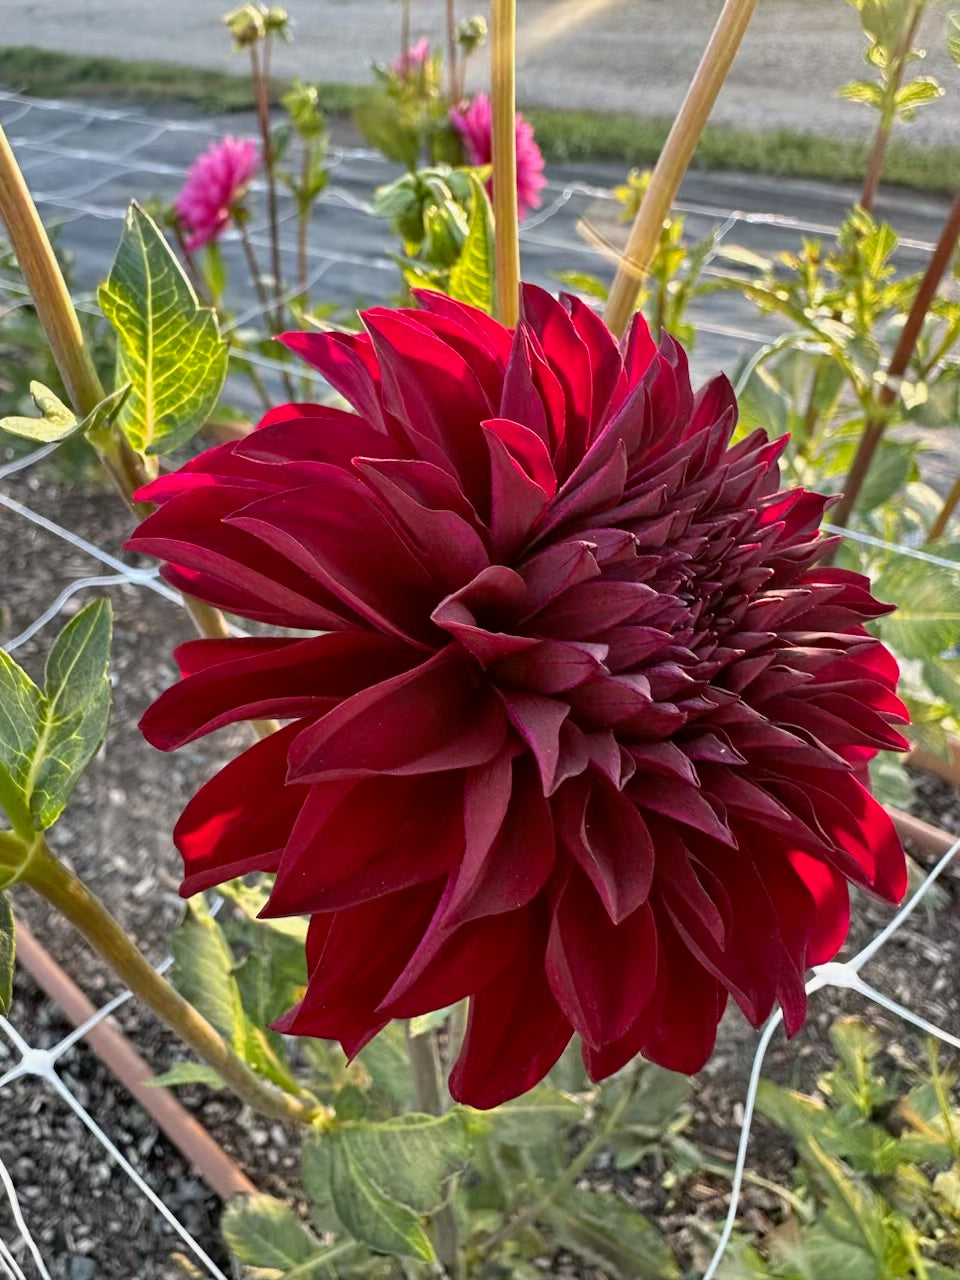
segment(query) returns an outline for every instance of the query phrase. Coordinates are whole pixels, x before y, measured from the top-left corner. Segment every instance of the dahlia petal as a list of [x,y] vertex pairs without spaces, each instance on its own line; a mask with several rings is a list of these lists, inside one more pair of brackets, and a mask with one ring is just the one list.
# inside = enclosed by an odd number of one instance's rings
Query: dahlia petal
[[352,782],[326,782],[311,788],[287,842],[270,899],[262,914],[265,918],[346,909],[391,891],[403,889],[442,877],[463,853],[463,786],[459,773],[439,778],[407,779],[379,777]]
[[632,802],[614,785],[602,778],[584,775],[562,785],[551,803],[561,841],[592,882],[613,924],[619,924],[648,899],[654,875],[654,847],[648,827]]
[[597,427],[612,413],[625,390],[626,383],[622,359],[616,342],[609,330],[598,315],[577,296],[562,293],[559,300],[569,314],[575,331],[587,349],[590,358],[592,391],[590,426],[590,439],[594,436]]
[[482,342],[489,351],[504,365],[509,358],[513,340],[512,333],[493,319],[487,312],[463,302],[455,300],[439,291],[427,289],[414,289],[413,293],[421,307],[432,314],[443,316],[458,323],[478,341]]
[[[472,578],[489,565],[489,557],[481,537],[468,521],[454,511],[446,508],[447,495],[443,493],[436,498],[437,505],[420,501],[394,480],[389,473],[403,466],[411,467],[418,464],[377,461],[358,458],[355,465],[389,510],[415,550],[425,568],[441,590],[447,591]],[[430,468],[448,482],[450,478],[435,468]],[[431,464],[419,463],[422,468]]]
[[302,731],[290,749],[290,781],[303,782],[357,778],[379,774],[403,777],[485,764],[501,750],[506,734],[506,719],[496,698],[483,688],[476,669],[450,645],[413,670],[358,693]]
[[546,406],[539,393],[533,370],[533,360],[527,333],[523,326],[517,326],[510,354],[503,376],[503,385],[497,413],[502,418],[522,423],[547,446],[551,445],[553,439]]
[[695,1074],[702,1069],[714,1049],[717,1027],[725,1007],[727,994],[720,983],[700,965],[668,921],[658,921],[657,983],[653,997],[636,1022],[618,1041],[596,1048],[584,1042],[583,1049],[584,1062],[591,1079],[598,1081],[618,1071],[639,1053],[664,1068],[685,1074]]
[[511,761],[502,755],[488,766],[469,771],[465,785],[464,812],[466,843],[462,861],[452,875],[448,890],[438,910],[444,928],[480,917],[511,912],[530,903],[545,885],[555,862],[555,845],[551,812],[540,785],[536,767],[528,757],[517,756]]
[[198,597],[219,605],[225,597],[235,603],[231,611],[250,618],[265,618],[284,626],[323,630],[340,630],[348,620],[357,620],[356,615],[297,566],[265,550],[254,537],[224,522],[249,501],[248,491],[222,485],[213,490],[203,489],[172,500],[146,518],[124,548],[169,560],[175,573],[185,574]]
[[788,856],[793,869],[802,881],[814,902],[815,908],[809,924],[806,961],[810,967],[826,963],[834,959],[847,937],[850,920],[850,905],[847,879],[832,867],[799,851],[791,851]]
[[317,580],[351,612],[374,627],[415,643],[429,633],[428,615],[436,599],[436,587],[412,551],[381,510],[371,490],[357,478],[332,469],[324,481],[259,500],[228,519],[230,526],[243,530]]
[[643,379],[657,354],[657,347],[645,318],[641,312],[637,310],[634,314],[621,343],[627,385],[631,390]]
[[572,1025],[588,1044],[598,1047],[620,1038],[640,1015],[653,993],[656,978],[657,938],[653,912],[646,902],[617,924],[612,922],[605,908],[580,871],[574,872],[561,893],[554,912],[546,953],[547,978],[556,1001]]
[[569,454],[581,457],[589,437],[593,395],[592,372],[588,347],[578,333],[565,308],[545,290],[526,283],[521,289],[521,319],[536,334],[553,371],[563,389],[567,408],[565,437]]
[[544,640],[519,648],[504,656],[494,664],[493,675],[506,684],[524,688],[535,694],[550,695],[570,690],[606,672],[604,662],[607,652],[606,645]]
[[150,744],[169,751],[224,726],[242,720],[276,717],[287,718],[318,715],[375,681],[386,679],[411,667],[417,661],[417,652],[384,635],[332,633],[304,640],[274,640],[270,642],[252,638],[190,641],[177,651],[178,662],[195,671],[163,693],[146,712],[139,726]]
[[331,915],[314,917],[311,928],[317,927],[318,939],[311,948],[317,958],[309,973],[308,986],[302,1002],[272,1025],[283,1033],[339,1040],[348,1056],[353,1056],[390,1021],[377,1010],[396,972],[405,965],[436,904],[438,889],[428,885],[385,894],[377,899]]
[[527,587],[526,609],[518,621],[527,622],[571,587],[599,576],[601,571],[596,558],[594,546],[585,541],[570,540],[548,547],[523,561],[519,571]]
[[287,750],[300,725],[289,725],[255,744],[226,765],[194,795],[174,828],[174,841],[184,861],[185,873],[180,892],[184,897],[251,871],[275,870],[306,795],[306,788],[285,785]]
[[291,487],[287,475],[292,463],[321,463],[349,469],[352,459],[359,455],[378,457],[386,451],[397,453],[403,451],[403,444],[357,414],[329,406],[290,404],[267,413],[254,431],[236,444],[233,458],[261,464],[258,474],[264,484],[268,480],[271,464],[285,488]]
[[452,1005],[494,981],[513,962],[523,946],[516,921],[504,915],[469,922],[453,930],[432,931],[429,926],[420,944],[410,961],[381,1003],[380,1009],[392,1017],[409,1018]]
[[282,342],[314,368],[318,369],[332,386],[350,403],[360,416],[378,427],[385,428],[380,374],[368,334],[297,332],[289,332],[279,336]]
[[557,784],[557,775],[561,757],[561,729],[570,712],[569,704],[551,698],[498,688],[498,694],[511,724],[534,755],[540,774],[544,794],[550,796]]
[[530,535],[548,505],[549,496],[516,459],[496,428],[485,422],[482,429],[489,453],[490,502],[489,538],[492,557],[501,560],[509,558]]
[[664,776],[647,782],[637,773],[628,786],[629,794],[638,807],[669,818],[702,833],[723,844],[735,846],[736,841],[728,826],[718,815],[705,796],[698,790],[672,778]]
[[[453,1099],[479,1109],[490,1109],[533,1088],[556,1063],[572,1036],[571,1026],[555,1002],[543,971],[543,930],[529,925],[522,935],[525,947],[509,969],[503,970],[497,978],[472,997],[463,1047],[448,1080]],[[523,973],[523,982],[517,982],[516,974]]]

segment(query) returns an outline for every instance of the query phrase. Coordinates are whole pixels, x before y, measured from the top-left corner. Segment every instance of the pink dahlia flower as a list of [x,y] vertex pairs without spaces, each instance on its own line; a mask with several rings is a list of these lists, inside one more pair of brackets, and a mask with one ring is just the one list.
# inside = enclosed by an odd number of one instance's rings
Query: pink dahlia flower
[[230,136],[214,143],[195,160],[188,173],[183,188],[173,203],[175,212],[188,232],[187,249],[192,252],[218,237],[227,225],[233,207],[243,195],[260,165],[257,143],[252,139],[238,139]]
[[428,38],[421,38],[388,64],[390,70],[400,77],[407,77],[422,67],[430,59],[430,46]]
[[[530,210],[539,208],[542,202],[540,193],[546,184],[543,156],[535,140],[532,126],[517,112],[516,128],[517,182],[519,215],[522,220]],[[485,94],[479,94],[465,107],[451,108],[450,120],[462,139],[467,162],[472,165],[489,165],[492,160],[492,108],[490,100]],[[492,183],[488,183],[488,190],[492,190]]]
[[859,780],[877,749],[903,749],[896,663],[864,625],[884,612],[861,575],[821,563],[836,541],[818,533],[827,498],[778,488],[782,445],[757,430],[732,445],[737,403],[723,376],[693,394],[683,350],[668,336],[657,347],[639,316],[622,346],[584,304],[527,286],[516,332],[434,291],[420,295],[424,310],[368,310],[363,333],[289,333],[286,342],[328,378],[356,412],[309,404],[279,406],[250,437],[214,448],[141,491],[160,508],[141,525],[130,546],[163,559],[166,579],[233,614],[306,634],[190,641],[177,652],[184,679],[164,693],[141,722],[149,741],[168,751],[233,721],[277,716],[285,726],[226,765],[192,800],[175,828],[188,894],[254,870],[277,875],[265,914],[309,916],[307,994],[277,1025],[288,1033],[335,1038],[353,1055],[388,1023],[470,999],[468,1030],[450,1081],[456,1098],[486,1108],[532,1087],[577,1033],[591,1077],[605,1078],[638,1053],[675,1071],[696,1072],[709,1057],[728,996],[759,1026],[779,1002],[791,1033],[805,1020],[805,971],[837,954],[849,928],[848,882],[896,902],[906,887],[905,859],[890,818]]

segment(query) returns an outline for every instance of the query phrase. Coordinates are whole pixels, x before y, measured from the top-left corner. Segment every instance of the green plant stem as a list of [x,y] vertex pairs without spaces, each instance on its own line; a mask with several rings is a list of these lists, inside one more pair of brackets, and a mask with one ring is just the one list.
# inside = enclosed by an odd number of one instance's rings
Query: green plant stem
[[401,0],[400,60],[400,65],[406,68],[406,57],[411,41],[411,0]]
[[455,6],[455,0],[446,0],[446,24],[448,75],[448,94],[450,105],[454,106],[459,97],[458,86],[458,60]]
[[491,63],[492,135],[493,159],[492,170],[495,229],[496,290],[498,319],[507,327],[514,328],[519,320],[520,263],[516,152],[515,60],[516,46],[516,0],[492,0],[490,37]]
[[[435,1032],[430,1031],[418,1036],[413,1036],[408,1022],[406,1028],[407,1045],[417,1104],[422,1111],[438,1116],[446,1109],[444,1104],[445,1090],[443,1085],[438,1040]],[[435,1247],[438,1259],[450,1280],[461,1280],[462,1269],[456,1220],[451,1206],[447,1204],[433,1215],[432,1222]]]
[[618,337],[623,333],[635,309],[645,275],[656,251],[663,225],[688,168],[717,96],[726,78],[759,0],[726,0],[686,96],[665,143],[640,206],[610,292],[604,317],[609,329]]
[[[297,231],[298,283],[300,304],[307,306],[308,276],[308,237],[311,208],[311,203],[303,193],[297,201],[298,222]],[[306,191],[309,182],[312,160],[312,142],[305,140],[303,144],[303,151],[301,163],[301,172],[302,192]]]
[[960,239],[960,194],[952,205],[925,273],[919,285],[886,372],[884,382],[874,400],[874,408],[868,415],[855,455],[843,487],[843,497],[831,514],[832,523],[841,527],[846,526],[858,499],[875,454],[885,431],[890,409],[899,395],[899,383],[907,370],[928,312]]
[[548,1191],[487,1239],[480,1248],[480,1257],[485,1260],[508,1239],[527,1226],[535,1222],[563,1191],[574,1185],[579,1177],[590,1165],[614,1133],[634,1098],[640,1079],[640,1072],[635,1072],[633,1077],[611,1110],[605,1123],[551,1184]]
[[940,511],[931,526],[926,540],[928,543],[937,541],[944,535],[950,519],[960,503],[960,475],[954,481],[944,501]]
[[283,289],[279,243],[278,214],[275,164],[270,125],[270,104],[269,67],[271,40],[269,34],[264,41],[262,62],[256,43],[251,44],[250,49],[253,82],[257,103],[258,120],[262,143],[264,170],[266,174],[274,302],[269,316],[274,333],[283,329]]
[[220,1034],[156,971],[117,922],[88,888],[51,853],[42,836],[38,837],[18,877],[64,915],[134,994],[143,1000],[195,1055],[215,1070],[238,1097],[262,1114],[285,1121],[308,1125],[321,1124],[329,1113],[318,1104],[294,1099],[260,1078],[236,1055]]
[[861,208],[869,212],[873,209],[885,162],[888,143],[896,118],[895,98],[901,84],[908,61],[908,57],[924,7],[924,0],[914,0],[913,11],[897,50],[890,76],[885,84],[885,96],[881,117],[875,135],[860,201]]

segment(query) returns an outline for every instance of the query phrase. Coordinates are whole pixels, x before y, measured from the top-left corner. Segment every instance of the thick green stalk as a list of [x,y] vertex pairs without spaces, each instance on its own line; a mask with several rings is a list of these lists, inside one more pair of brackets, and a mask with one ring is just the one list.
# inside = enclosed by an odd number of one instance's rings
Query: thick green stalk
[[645,275],[656,251],[664,220],[668,215],[694,153],[717,96],[726,78],[757,5],[757,0],[725,0],[724,6],[686,96],[665,143],[639,209],[611,289],[604,317],[608,327],[617,337],[623,333],[635,309]]
[[94,894],[50,852],[42,836],[38,836],[17,877],[62,913],[134,994],[141,998],[199,1059],[213,1067],[235,1094],[261,1114],[289,1122],[312,1125],[324,1122],[328,1112],[318,1104],[294,1098],[261,1079],[238,1057],[215,1028],[156,971]]
[[516,0],[492,0],[490,41],[491,55],[492,144],[493,148],[493,207],[495,227],[496,290],[498,319],[508,327],[515,327],[519,318],[520,280],[519,225],[517,189],[515,82]]

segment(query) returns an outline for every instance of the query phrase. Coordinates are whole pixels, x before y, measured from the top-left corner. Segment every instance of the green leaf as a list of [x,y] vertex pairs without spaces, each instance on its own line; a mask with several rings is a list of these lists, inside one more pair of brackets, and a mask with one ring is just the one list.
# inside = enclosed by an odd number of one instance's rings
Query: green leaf
[[0,419],[0,429],[12,435],[41,443],[59,442],[76,430],[79,424],[75,415],[51,390],[38,381],[31,381],[29,385],[31,395],[42,416],[38,418],[22,416],[13,416]]
[[229,1249],[240,1261],[250,1266],[285,1273],[293,1268],[308,1263],[324,1250],[322,1243],[300,1220],[286,1203],[266,1195],[255,1195],[234,1200],[227,1206],[221,1221],[222,1234]]
[[841,87],[838,91],[838,96],[842,97],[851,101],[859,102],[877,108],[883,107],[884,96],[881,87],[875,82],[864,80],[855,80]]
[[226,374],[228,353],[215,312],[200,305],[190,282],[153,220],[134,202],[127,213],[124,230],[108,279],[99,289],[100,307],[118,335],[117,386],[129,382],[132,389],[118,416],[119,425],[136,451],[154,454],[168,452],[190,439],[203,423],[215,405]]
[[491,1125],[495,1140],[508,1145],[525,1146],[554,1141],[559,1131],[571,1128],[582,1121],[584,1114],[583,1106],[569,1096],[541,1084],[525,1094],[484,1113],[480,1118],[482,1123]]
[[657,1228],[633,1207],[613,1194],[571,1189],[556,1200],[548,1213],[558,1241],[578,1256],[599,1267],[616,1280],[678,1280],[680,1271],[672,1252]]
[[410,1256],[433,1263],[435,1256],[432,1245],[415,1212],[386,1196],[373,1180],[349,1143],[337,1142],[332,1153],[331,1190],[336,1213],[345,1228],[355,1238],[376,1252],[397,1256]]
[[266,1032],[247,1017],[234,971],[234,956],[223,932],[199,897],[188,905],[184,920],[173,939],[174,981],[177,988],[230,1042],[237,1053],[257,1072],[291,1093],[300,1093],[299,1086],[269,1043]]
[[914,79],[901,87],[897,92],[894,99],[896,109],[905,120],[910,120],[919,106],[938,100],[944,95],[944,90],[934,78],[929,76],[921,76]]
[[156,1076],[149,1081],[151,1087],[168,1087],[172,1088],[194,1084],[201,1084],[214,1089],[221,1089],[225,1087],[224,1082],[218,1072],[208,1064],[185,1061],[174,1064],[169,1070]]
[[0,891],[0,1014],[5,1015],[9,1012],[12,1003],[15,960],[15,922],[11,906],[7,895]]
[[553,278],[565,287],[579,293],[605,302],[609,295],[609,285],[598,277],[589,273],[574,271],[553,272]]
[[949,56],[956,66],[960,68],[960,11],[953,11],[947,15],[947,50]]
[[449,1179],[466,1167],[470,1152],[464,1112],[455,1108],[441,1116],[413,1113],[378,1121],[362,1120],[344,1124],[336,1129],[334,1137],[334,1160],[340,1152],[348,1152],[352,1166],[367,1176],[390,1199],[421,1215],[433,1212],[445,1202]]
[[896,612],[875,624],[878,632],[901,658],[934,659],[955,645],[960,629],[960,569],[953,571],[904,556],[893,556],[875,581],[874,593],[878,599],[897,604]]
[[71,620],[56,639],[48,656],[43,693],[8,655],[0,650],[0,801],[20,835],[47,829],[59,816],[84,769],[103,742],[109,718],[110,698],[108,671],[112,627],[109,603],[99,600],[85,607]]
[[360,1053],[357,1060],[368,1072],[375,1088],[400,1109],[407,1110],[414,1106],[414,1089],[405,1034],[400,1022],[392,1022],[371,1041]]
[[83,608],[60,633],[49,653],[45,671],[44,708],[37,747],[26,789],[33,821],[38,830],[46,830],[59,816],[80,776],[104,740],[110,713],[109,663],[112,637],[112,613],[108,602],[100,600]]
[[461,255],[451,269],[449,291],[452,298],[478,307],[492,315],[494,304],[495,278],[494,231],[492,208],[484,186],[474,174],[470,174],[473,199],[467,236]]

